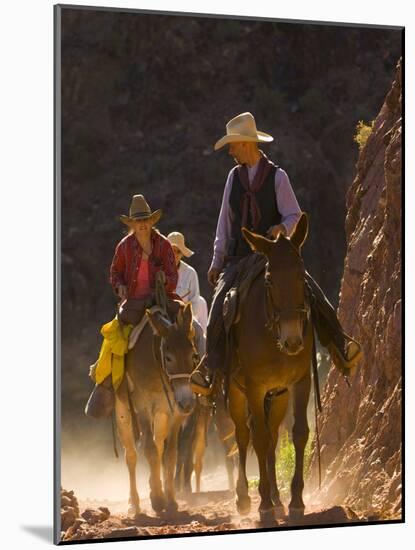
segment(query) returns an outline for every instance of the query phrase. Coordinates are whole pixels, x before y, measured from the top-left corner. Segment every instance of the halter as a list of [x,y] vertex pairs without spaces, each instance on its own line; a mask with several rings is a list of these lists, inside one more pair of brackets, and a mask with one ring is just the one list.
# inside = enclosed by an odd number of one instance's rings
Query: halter
[[[190,379],[190,373],[173,373],[175,374],[169,373],[166,365],[165,356],[165,342],[166,344],[165,338],[161,337],[160,348],[161,364],[161,368],[168,380],[170,384],[172,380],[181,379]],[[197,355],[198,354],[194,353],[193,360],[195,364],[198,362]]]
[[[171,412],[173,412],[173,407],[170,400],[165,378],[166,378],[171,391],[173,391],[172,384],[172,380],[185,379],[189,380],[190,376],[190,373],[169,373],[166,365],[165,354],[165,347],[166,341],[164,337],[160,336],[160,344],[159,348],[160,356],[160,363],[158,359],[156,349],[156,339],[153,335],[153,355],[156,362],[160,367],[160,376],[164,392],[170,408]],[[161,270],[156,273],[155,287],[155,291],[156,302],[162,312],[164,319],[171,323],[167,314],[167,299],[165,283],[166,283],[165,271]],[[193,362],[195,364],[197,355],[195,352],[193,355]],[[191,341],[194,351],[194,343]]]
[[[156,342],[157,338],[153,336],[153,355],[156,362],[160,368],[159,372],[162,385],[165,396],[171,412],[173,415],[174,408],[170,398],[169,391],[173,392],[172,381],[178,379],[185,379],[189,380],[191,374],[187,373],[175,373],[173,374],[169,372],[166,366],[164,346],[165,347],[165,337],[160,337],[160,344],[159,348],[160,356],[160,361],[157,355],[156,346]],[[197,353],[194,353],[193,361],[195,366],[196,366],[198,362]]]
[[281,341],[281,334],[280,319],[281,315],[290,313],[293,314],[298,314],[302,316],[303,330],[303,337],[304,339],[307,326],[307,323],[310,319],[311,310],[309,304],[305,303],[302,307],[281,309],[276,307],[272,292],[272,278],[270,273],[268,270],[269,263],[267,261],[265,275],[265,311],[266,321],[265,326],[276,338],[277,347],[281,350],[283,348],[283,344]]

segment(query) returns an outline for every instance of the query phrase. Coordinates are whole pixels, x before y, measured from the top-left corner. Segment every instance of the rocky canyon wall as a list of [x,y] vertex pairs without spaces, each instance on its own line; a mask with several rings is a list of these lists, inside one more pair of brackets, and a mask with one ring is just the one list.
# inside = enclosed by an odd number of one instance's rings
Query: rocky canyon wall
[[[402,429],[401,420],[402,402],[401,323],[402,311],[401,278],[401,200],[402,70],[399,61],[392,86],[379,113],[374,122],[373,129],[359,156],[356,176],[347,194],[347,209],[346,228],[347,248],[338,313],[345,330],[363,343],[364,358],[349,387],[336,368],[330,371],[324,390],[323,409],[319,419],[321,433],[322,489],[313,493],[327,502],[346,504],[379,518],[397,518],[401,517]],[[316,471],[317,458],[314,454],[312,471]]]

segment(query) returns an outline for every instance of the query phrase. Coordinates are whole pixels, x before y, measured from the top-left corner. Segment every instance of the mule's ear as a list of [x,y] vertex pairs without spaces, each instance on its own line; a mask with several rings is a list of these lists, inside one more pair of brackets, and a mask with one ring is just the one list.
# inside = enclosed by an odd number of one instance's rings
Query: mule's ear
[[193,319],[192,307],[190,302],[188,302],[185,306],[183,310],[182,317],[183,315],[183,324],[186,328],[188,331],[191,328]]
[[308,215],[304,212],[302,212],[301,216],[297,224],[294,232],[290,238],[290,240],[299,251],[304,243],[307,237],[308,233],[308,228],[309,224],[308,219]]
[[162,316],[158,313],[152,313],[150,309],[146,309],[146,314],[149,320],[152,329],[154,334],[162,337],[166,337],[168,333],[170,327],[172,326],[170,321]]
[[268,256],[272,246],[273,242],[261,235],[254,233],[243,227],[242,232],[245,239],[248,243],[252,251],[260,253]]

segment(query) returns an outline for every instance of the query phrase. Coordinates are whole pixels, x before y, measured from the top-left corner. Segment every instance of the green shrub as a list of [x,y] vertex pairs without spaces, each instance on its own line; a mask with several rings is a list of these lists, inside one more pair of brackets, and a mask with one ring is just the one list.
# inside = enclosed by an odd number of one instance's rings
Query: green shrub
[[373,129],[374,121],[367,125],[364,121],[360,120],[356,127],[356,133],[354,137],[354,141],[359,144],[359,150],[361,151],[365,145]]
[[250,489],[254,488],[258,488],[259,484],[259,478],[257,477],[253,478],[248,480],[248,488]]
[[[295,450],[293,442],[290,438],[287,430],[281,435],[280,444],[277,454],[276,468],[277,482],[281,497],[282,498],[286,498],[290,496],[290,488],[295,468]],[[310,433],[304,454],[304,479],[307,479],[311,461],[311,444],[314,436]]]
[[[294,445],[290,438],[287,429],[280,435],[280,442],[277,454],[276,469],[277,483],[281,498],[285,499],[289,498],[291,482],[294,474],[295,464],[295,450]],[[310,433],[307,444],[305,448],[304,459],[304,479],[307,479],[311,462],[311,447],[313,439],[313,434]],[[248,481],[248,488],[257,488],[259,483],[259,478],[253,478]]]

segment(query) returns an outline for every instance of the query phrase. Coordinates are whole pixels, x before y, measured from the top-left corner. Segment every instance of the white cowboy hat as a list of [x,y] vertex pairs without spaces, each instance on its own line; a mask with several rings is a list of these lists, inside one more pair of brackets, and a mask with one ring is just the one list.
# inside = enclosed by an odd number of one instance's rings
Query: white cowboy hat
[[142,219],[150,219],[153,225],[158,222],[162,215],[162,210],[160,209],[152,212],[146,200],[143,195],[134,195],[130,207],[129,215],[121,215],[120,220],[127,225],[132,221]]
[[167,237],[168,239],[172,245],[177,247],[185,257],[189,257],[193,255],[195,253],[194,252],[185,246],[185,242],[183,234],[179,232],[171,232]]
[[214,146],[214,150],[217,150],[229,143],[236,142],[271,142],[274,138],[270,135],[257,130],[254,116],[249,111],[244,113],[240,114],[229,121],[226,126],[226,135],[216,142]]

